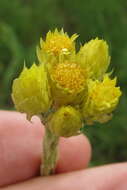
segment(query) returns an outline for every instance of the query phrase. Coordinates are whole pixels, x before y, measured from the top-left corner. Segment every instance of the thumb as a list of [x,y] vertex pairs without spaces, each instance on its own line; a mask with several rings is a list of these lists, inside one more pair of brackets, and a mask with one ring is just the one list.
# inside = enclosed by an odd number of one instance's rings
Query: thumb
[[72,172],[64,174],[57,175],[46,177],[41,177],[37,178],[15,185],[13,185],[4,189],[5,190],[38,190],[42,189],[47,190],[51,189],[54,190],[65,190],[69,189],[78,190],[121,190],[127,190],[127,163],[122,163],[124,164],[116,164],[99,167],[85,170]]

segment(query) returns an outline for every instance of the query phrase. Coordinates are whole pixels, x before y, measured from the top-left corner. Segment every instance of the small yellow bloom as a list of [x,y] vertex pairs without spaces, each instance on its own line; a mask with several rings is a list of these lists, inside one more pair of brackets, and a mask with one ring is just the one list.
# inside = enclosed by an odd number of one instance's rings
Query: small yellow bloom
[[54,57],[62,55],[68,55],[73,52],[75,51],[75,42],[74,42],[77,37],[78,37],[77,34],[75,34],[70,37],[69,37],[67,33],[63,33],[65,32],[62,30],[59,32],[56,28],[54,32],[49,31],[47,34],[44,42],[41,38],[40,43],[40,49],[38,46],[37,50],[37,54],[38,58],[41,63],[45,62],[46,58],[44,57],[48,57],[50,55],[54,56]]
[[47,75],[44,65],[36,66],[38,65],[33,64],[31,68],[29,69],[28,70],[25,66],[24,68],[19,77],[20,78],[15,79],[13,83],[12,90],[12,96],[15,106],[18,111],[27,113],[27,116],[30,120],[31,116],[46,112],[48,111],[51,105],[51,99],[49,86],[48,82]]
[[[15,106],[18,111],[27,113],[28,118],[34,115],[40,114],[44,115],[42,119],[46,124],[47,120],[50,124],[50,128],[53,124],[52,130],[57,134],[55,135],[69,136],[76,133],[69,132],[69,124],[71,127],[71,119],[80,124],[79,119],[78,121],[80,111],[80,118],[84,119],[84,122],[88,124],[92,124],[97,121],[103,123],[107,121],[111,118],[113,110],[115,109],[119,101],[121,94],[120,88],[116,86],[116,78],[111,80],[106,72],[110,63],[110,59],[108,47],[106,41],[97,38],[88,42],[81,47],[78,54],[75,49],[75,40],[77,37],[76,33],[70,37],[63,30],[59,31],[56,29],[55,31],[47,33],[45,40],[40,40],[40,47],[37,47],[37,55],[40,63],[39,67],[34,64],[29,70],[25,67],[19,77],[14,81],[12,91],[12,96]],[[69,115],[68,121],[65,121],[65,115]],[[64,132],[65,122],[68,127]],[[72,120],[72,128],[76,129]],[[74,109],[78,109],[78,111]]]
[[121,97],[121,92],[119,87],[116,87],[116,78],[112,80],[107,76],[109,75],[105,75],[103,81],[101,82],[97,80],[95,81],[90,80],[89,82],[88,89],[88,98],[86,102],[84,102],[83,110],[83,114],[84,118],[88,125],[89,124],[93,124],[94,121],[97,121],[102,123],[107,121],[111,118],[111,114],[112,112],[116,107],[119,101],[120,95]]
[[65,106],[67,107],[62,107],[55,112],[52,116],[48,124],[48,125],[50,129],[55,135],[60,136],[67,137],[75,135],[79,134],[78,133],[78,132],[82,126],[82,122],[80,113],[74,108],[70,106]]
[[110,63],[110,58],[108,50],[108,46],[106,42],[106,41],[96,38],[96,39],[90,41],[83,46],[81,48],[78,54],[78,58],[82,67],[88,70],[89,76],[90,78],[97,79],[102,79],[103,76],[107,70]]
[[87,82],[87,75],[84,69],[81,68],[78,64],[69,62],[65,61],[67,62],[60,63],[52,69],[50,75],[52,83],[52,91],[55,101],[56,102],[60,105],[62,105],[70,103],[76,104],[78,102],[76,101],[81,102],[82,99],[85,95],[86,88]]
[[61,63],[56,66],[53,70],[52,72],[52,76],[55,81],[59,83],[60,86],[67,89],[71,92],[76,92],[81,91],[84,86],[85,80],[84,74],[85,74],[83,69],[79,67],[76,63],[72,63],[66,62],[65,63]]

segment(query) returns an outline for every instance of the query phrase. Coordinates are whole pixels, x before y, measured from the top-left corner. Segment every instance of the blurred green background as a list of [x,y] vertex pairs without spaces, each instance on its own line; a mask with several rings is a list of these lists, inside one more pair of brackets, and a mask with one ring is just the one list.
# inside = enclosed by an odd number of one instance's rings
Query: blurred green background
[[118,75],[118,82],[123,91],[123,95],[120,101],[118,108],[115,112],[113,119],[106,124],[93,126],[84,128],[84,133],[90,138],[93,149],[92,165],[98,165],[112,162],[125,161],[127,160],[127,149],[126,151],[127,143],[127,1],[123,0],[74,0],[31,0],[0,0],[0,109],[13,109],[13,104],[10,97],[12,80],[19,74],[23,66],[24,60],[25,60],[28,67],[36,58],[35,50],[39,40],[40,36],[44,36],[49,29],[59,28],[63,27],[70,35],[74,33],[80,34],[78,41],[83,43],[93,38],[97,37],[104,38],[109,43],[110,49],[110,53],[112,57],[111,62],[111,69],[114,68],[113,76]]

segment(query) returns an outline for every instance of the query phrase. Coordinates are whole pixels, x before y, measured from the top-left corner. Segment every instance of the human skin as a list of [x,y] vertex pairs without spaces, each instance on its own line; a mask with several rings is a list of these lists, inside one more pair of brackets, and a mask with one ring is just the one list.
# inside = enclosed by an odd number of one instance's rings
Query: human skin
[[87,169],[88,164],[91,157],[91,148],[90,144],[88,140],[85,136],[81,135],[65,139],[66,138],[60,138],[59,158],[58,163],[56,169],[56,175],[47,177],[39,177],[39,169],[41,158],[42,141],[44,133],[44,128],[40,121],[37,117],[33,117],[31,122],[27,121],[25,115],[15,112],[4,111],[0,111],[0,185],[0,189],[7,190],[43,190],[68,190],[66,189],[80,190],[127,190],[127,163],[123,163],[115,164]]

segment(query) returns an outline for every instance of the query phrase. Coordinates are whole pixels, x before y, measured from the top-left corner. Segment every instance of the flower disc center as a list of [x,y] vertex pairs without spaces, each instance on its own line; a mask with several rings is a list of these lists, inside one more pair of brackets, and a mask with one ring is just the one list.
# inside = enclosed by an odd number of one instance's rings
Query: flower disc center
[[67,89],[72,92],[77,92],[81,91],[84,87],[85,81],[86,79],[85,74],[83,69],[79,67],[76,63],[72,63],[66,62],[65,63],[61,63],[56,66],[53,70],[51,75],[52,75],[53,80],[54,80],[63,88]]

